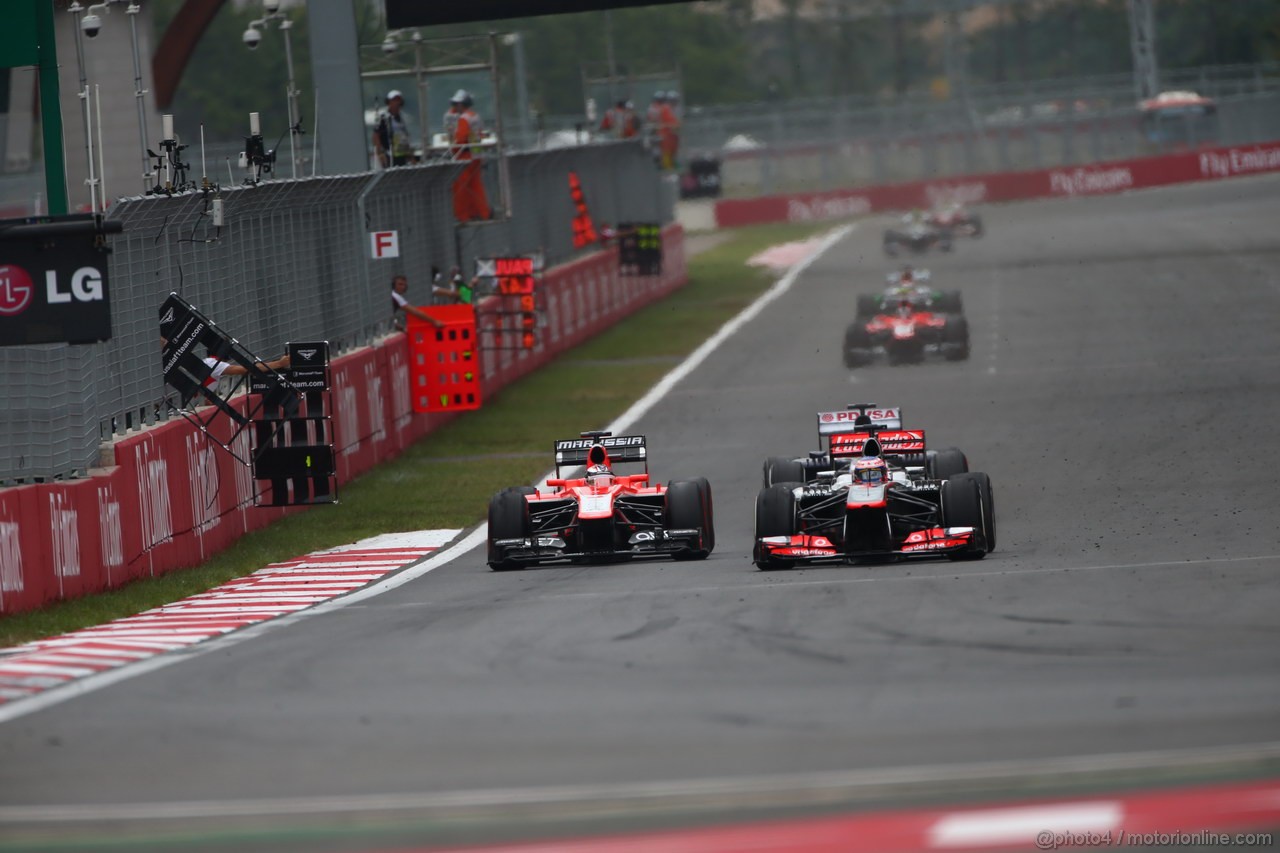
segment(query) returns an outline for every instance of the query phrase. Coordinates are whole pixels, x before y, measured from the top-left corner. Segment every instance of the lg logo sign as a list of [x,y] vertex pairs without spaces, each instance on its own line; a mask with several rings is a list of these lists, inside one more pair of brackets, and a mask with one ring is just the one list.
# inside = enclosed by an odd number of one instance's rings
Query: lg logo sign
[[[49,305],[102,301],[104,297],[103,275],[95,267],[81,267],[71,275],[69,291],[61,288],[56,270],[45,271],[46,300]],[[30,276],[23,268],[12,265],[0,266],[0,315],[15,316],[26,310],[31,303],[35,292],[35,287]]]
[[30,303],[34,292],[34,287],[29,275],[19,266],[0,266],[0,315],[9,316],[17,315],[26,309]]

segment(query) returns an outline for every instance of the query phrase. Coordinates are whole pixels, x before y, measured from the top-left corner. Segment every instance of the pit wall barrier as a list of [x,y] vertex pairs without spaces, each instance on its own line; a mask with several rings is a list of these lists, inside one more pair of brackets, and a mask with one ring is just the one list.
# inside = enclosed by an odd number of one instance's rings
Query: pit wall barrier
[[[0,489],[0,615],[28,611],[52,602],[112,589],[130,581],[200,564],[244,535],[299,509],[253,507],[254,482],[246,469],[187,420],[176,419],[114,442],[114,465],[83,479]],[[664,271],[657,277],[620,277],[617,252],[612,246],[546,272],[541,282],[537,344],[531,349],[482,349],[484,398],[687,283],[683,230],[674,224],[663,231]],[[340,485],[388,459],[459,414],[421,415],[412,412],[409,381],[409,351],[406,335],[399,333],[338,357],[333,364],[333,396]],[[512,336],[498,334],[507,322],[515,330],[520,318],[486,315],[484,302],[478,307],[487,342]],[[232,424],[224,415],[212,418],[209,431],[224,444],[231,440]],[[231,446],[237,457],[249,458],[249,431],[245,429]],[[318,512],[341,512],[341,507],[317,507]],[[196,415],[209,420],[212,410],[202,408]]]
[[954,200],[969,204],[1039,198],[1106,194],[1174,184],[1280,171],[1280,141],[1248,146],[1211,148],[1171,155],[1102,162],[1085,166],[985,174],[813,193],[788,194],[746,199],[721,200],[715,204],[716,226],[731,227],[778,222],[806,222],[849,217],[883,211],[933,207],[937,202]]

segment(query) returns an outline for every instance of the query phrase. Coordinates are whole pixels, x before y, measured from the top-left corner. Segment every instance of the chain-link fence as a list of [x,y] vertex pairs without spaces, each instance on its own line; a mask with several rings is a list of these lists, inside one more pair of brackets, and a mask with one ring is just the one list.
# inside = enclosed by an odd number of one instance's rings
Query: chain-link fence
[[[451,164],[403,168],[370,174],[281,181],[223,190],[224,226],[215,228],[210,202],[200,194],[126,199],[113,206],[110,216],[122,222],[125,232],[113,238],[109,267],[113,340],[84,346],[55,345],[0,348],[0,483],[76,475],[96,465],[100,443],[117,434],[171,417],[160,372],[158,309],[168,293],[176,290],[258,355],[276,355],[287,341],[325,339],[339,352],[363,345],[391,327],[390,279],[397,273],[409,276],[411,303],[429,302],[431,268],[472,270],[476,256],[540,253],[553,265],[574,256],[569,171],[578,173],[596,223],[631,221],[670,222],[672,215],[671,195],[648,154],[638,144],[617,143],[511,156],[509,218],[458,227],[454,220],[451,185],[462,167]],[[372,258],[370,232],[397,230],[401,255],[393,260]],[[498,201],[495,163],[485,170],[490,200]]]
[[[684,118],[681,136],[682,159],[702,152],[722,159],[722,187],[729,196],[750,196],[1079,164],[1159,153],[1170,144],[1152,141],[1135,101],[1131,75],[1102,76],[977,87],[961,96],[939,101],[917,95],[889,102],[869,97],[810,99],[784,103],[691,109]],[[1235,145],[1280,138],[1280,64],[1204,68],[1165,74],[1165,88],[1192,90],[1217,102],[1217,120],[1200,122],[1189,116],[1176,136],[1178,145],[1216,144]]]

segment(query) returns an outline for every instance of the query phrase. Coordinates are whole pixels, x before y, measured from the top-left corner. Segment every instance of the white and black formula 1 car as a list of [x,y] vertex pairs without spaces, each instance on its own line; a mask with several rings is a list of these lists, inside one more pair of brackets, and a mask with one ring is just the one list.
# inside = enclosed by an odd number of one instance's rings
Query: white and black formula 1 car
[[760,569],[788,569],[799,563],[847,563],[944,556],[954,560],[980,559],[995,548],[996,534],[993,494],[989,477],[979,472],[956,473],[947,479],[930,478],[922,464],[927,455],[924,430],[858,430],[830,434],[829,467],[807,482],[775,482],[760,491],[756,501],[753,558]]
[[886,254],[891,257],[895,257],[904,249],[920,255],[934,248],[947,253],[952,250],[952,238],[950,230],[933,225],[924,220],[908,216],[899,227],[885,229],[883,237],[883,247]]
[[[766,458],[763,467],[763,488],[782,482],[806,483],[816,479],[819,473],[833,468],[830,444],[831,437],[849,433],[887,434],[903,432],[902,408],[897,406],[880,406],[874,403],[850,403],[844,410],[824,411],[816,414],[819,448],[802,457],[773,456]],[[907,477],[944,480],[969,471],[967,457],[959,448],[951,447],[938,450],[924,449],[919,452],[889,452],[883,455],[891,469],[899,470]]]
[[[711,486],[705,478],[673,481],[666,485],[649,485],[648,457],[644,435],[614,436],[605,431],[583,432],[580,438],[555,441],[556,477],[547,480],[547,490],[522,485],[501,490],[490,500],[488,520],[488,564],[495,570],[508,570],[552,561],[603,562],[642,557],[669,557],[680,561],[705,559],[715,547]],[[615,475],[614,465],[643,464],[643,474]],[[586,466],[583,476],[566,479],[562,473]]]

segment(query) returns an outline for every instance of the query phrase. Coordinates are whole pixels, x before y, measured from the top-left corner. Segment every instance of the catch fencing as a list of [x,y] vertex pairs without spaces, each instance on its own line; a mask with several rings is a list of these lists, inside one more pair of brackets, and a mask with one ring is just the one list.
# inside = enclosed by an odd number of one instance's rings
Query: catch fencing
[[[681,136],[682,158],[706,153],[722,159],[721,180],[725,196],[739,197],[952,177],[960,175],[1061,167],[1169,153],[1144,136],[1129,74],[985,86],[943,101],[914,96],[887,102],[869,97],[797,100],[786,103],[691,109],[684,119]],[[1209,131],[1188,121],[1182,144],[1244,145],[1280,137],[1280,64],[1195,69],[1165,74],[1164,89],[1191,89],[1217,102],[1217,126]]]
[[[573,244],[569,172],[578,173],[596,225],[631,221],[667,223],[672,219],[672,194],[644,149],[637,143],[609,143],[510,156],[510,216],[486,224],[455,225],[450,188],[461,167],[451,164],[410,167],[368,174],[275,181],[223,190],[224,226],[215,228],[209,200],[200,194],[123,199],[112,207],[109,218],[122,222],[125,233],[112,238],[109,268],[113,339],[100,345],[0,347],[0,484],[79,476],[98,464],[100,444],[175,415],[161,377],[157,311],[167,294],[176,290],[256,354],[275,356],[289,340],[328,340],[337,354],[368,344],[391,328],[390,280],[395,273],[409,276],[411,303],[429,303],[431,269],[471,271],[476,257],[541,253],[550,267],[582,254]],[[397,230],[400,257],[375,259],[370,252],[370,232]],[[498,202],[496,167],[485,169],[490,201]]]

